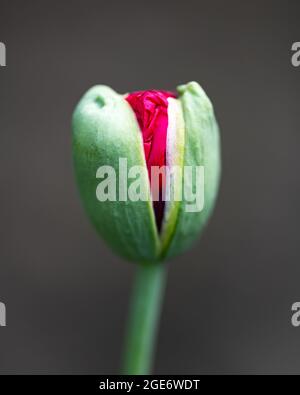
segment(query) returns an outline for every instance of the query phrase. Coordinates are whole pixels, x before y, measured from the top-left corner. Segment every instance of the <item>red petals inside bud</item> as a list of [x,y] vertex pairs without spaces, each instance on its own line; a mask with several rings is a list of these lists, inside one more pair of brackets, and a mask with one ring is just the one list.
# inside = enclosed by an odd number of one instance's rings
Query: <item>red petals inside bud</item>
[[[168,119],[168,97],[177,97],[173,93],[165,91],[150,90],[148,91],[140,91],[129,94],[126,98],[136,115],[140,128],[142,132],[144,149],[146,161],[150,182],[151,185],[151,166],[166,166],[166,150]],[[165,202],[163,200],[164,177],[160,177],[159,182],[159,201],[154,201],[153,203],[158,229],[160,232],[163,218]]]

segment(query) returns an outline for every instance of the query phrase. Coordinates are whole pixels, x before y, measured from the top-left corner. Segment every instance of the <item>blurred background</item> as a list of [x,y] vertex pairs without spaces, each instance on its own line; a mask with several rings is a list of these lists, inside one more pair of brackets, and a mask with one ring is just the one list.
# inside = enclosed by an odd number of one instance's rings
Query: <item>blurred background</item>
[[300,41],[299,20],[300,5],[297,1],[157,1],[14,1],[0,0],[0,40],[7,46],[7,67],[0,67],[0,212],[1,218],[0,259],[0,299],[7,307],[7,327],[0,327],[0,373],[21,373],[112,374],[118,372],[128,303],[135,267],[115,256],[96,235],[83,212],[76,189],[72,173],[70,119],[74,106],[85,91],[94,84],[104,83],[121,92],[152,88],[173,90],[178,84],[193,80],[199,81],[212,100],[221,129],[223,164],[223,176],[216,210],[205,232],[194,248],[171,263],[159,337],[155,374],[300,373],[300,329],[291,325],[291,305],[300,300],[299,176],[300,162],[299,152],[300,140],[299,127],[300,69],[291,65],[291,43]]

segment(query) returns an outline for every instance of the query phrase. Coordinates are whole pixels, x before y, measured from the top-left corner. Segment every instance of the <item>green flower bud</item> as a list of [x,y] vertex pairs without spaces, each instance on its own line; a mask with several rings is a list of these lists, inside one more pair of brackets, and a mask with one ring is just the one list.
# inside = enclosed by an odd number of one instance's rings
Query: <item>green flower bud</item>
[[[214,114],[212,104],[201,87],[195,81],[178,87],[178,97],[168,97],[168,128],[166,140],[166,167],[181,169],[181,173],[170,173],[168,186],[169,200],[165,202],[161,227],[159,228],[152,201],[153,191],[150,185],[140,123],[135,112],[124,95],[120,95],[108,87],[102,85],[91,88],[80,101],[73,114],[73,153],[76,178],[84,207],[91,221],[98,232],[114,251],[126,259],[141,262],[151,262],[162,261],[178,254],[189,248],[206,224],[214,206],[218,189],[220,170],[220,155],[218,126]],[[185,191],[189,190],[191,196],[197,196],[200,178],[184,171],[187,166],[193,169],[200,167],[204,168],[203,191],[203,206],[191,210],[191,202]],[[124,194],[124,187],[128,186],[128,194],[142,190],[148,199],[128,199]],[[99,184],[106,174],[107,200],[99,201],[97,190],[103,192],[104,186]],[[134,166],[144,169],[136,180],[130,172]],[[108,181],[116,188],[115,191]],[[109,170],[114,168],[114,174]]]

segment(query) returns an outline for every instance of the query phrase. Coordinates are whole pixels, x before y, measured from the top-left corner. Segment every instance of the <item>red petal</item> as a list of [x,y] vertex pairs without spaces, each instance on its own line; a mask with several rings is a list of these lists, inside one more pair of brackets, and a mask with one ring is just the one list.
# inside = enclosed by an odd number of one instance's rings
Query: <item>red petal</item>
[[[151,184],[151,166],[157,166],[161,167],[166,165],[166,148],[168,121],[168,97],[177,97],[172,92],[153,90],[148,91],[140,91],[129,94],[126,98],[136,115],[143,137],[144,149],[147,166],[150,182]],[[164,180],[160,179],[159,188],[160,186],[160,200],[153,202],[157,225],[157,226],[160,231],[164,213],[164,207],[165,203],[162,199],[162,191],[164,187]]]

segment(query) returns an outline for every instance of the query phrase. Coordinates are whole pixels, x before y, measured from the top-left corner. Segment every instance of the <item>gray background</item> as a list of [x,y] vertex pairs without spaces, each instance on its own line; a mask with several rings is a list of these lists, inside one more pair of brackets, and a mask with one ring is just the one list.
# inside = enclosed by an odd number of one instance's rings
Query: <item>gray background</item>
[[300,162],[299,153],[299,88],[300,68],[291,67],[291,44],[299,39],[299,3],[286,1],[152,1],[0,1],[0,38],[7,46],[7,68],[0,68],[0,177],[1,181],[0,300],[6,303],[8,326],[0,329],[0,373],[117,373],[119,368],[119,357],[134,267],[113,255],[94,232],[82,211],[73,178],[70,145],[70,118],[74,106],[86,89],[97,83],[105,83],[120,92],[149,88],[172,89],[178,84],[191,80],[199,81],[212,99],[221,128],[223,148],[223,176],[217,207],[205,234],[192,250],[172,262],[161,324],[155,373],[300,373],[300,328],[291,327],[291,303],[300,300],[299,179]]

